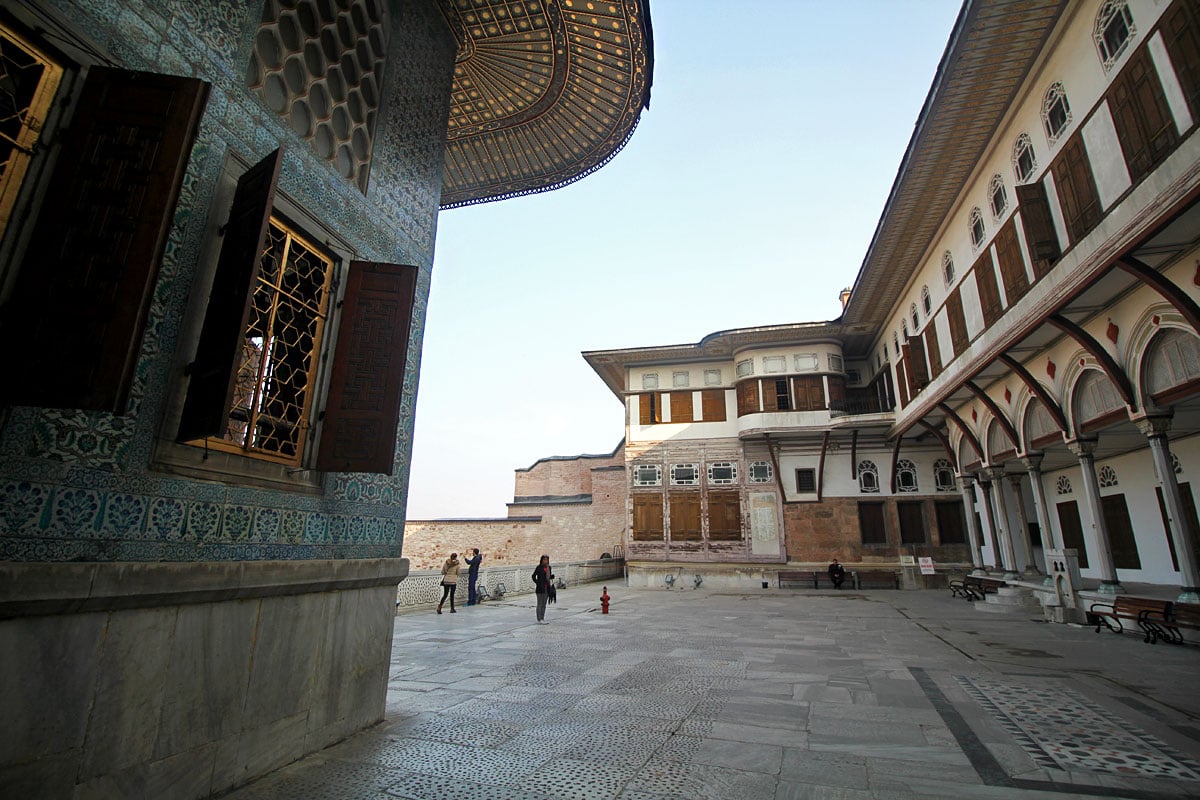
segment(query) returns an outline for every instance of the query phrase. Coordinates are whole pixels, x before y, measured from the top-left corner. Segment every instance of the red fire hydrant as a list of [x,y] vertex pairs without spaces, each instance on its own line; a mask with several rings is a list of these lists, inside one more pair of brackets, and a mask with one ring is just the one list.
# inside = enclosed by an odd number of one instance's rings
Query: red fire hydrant
[[607,592],[607,588],[606,586],[602,588],[602,594],[600,598],[601,602],[602,614],[609,614],[609,607],[610,597]]

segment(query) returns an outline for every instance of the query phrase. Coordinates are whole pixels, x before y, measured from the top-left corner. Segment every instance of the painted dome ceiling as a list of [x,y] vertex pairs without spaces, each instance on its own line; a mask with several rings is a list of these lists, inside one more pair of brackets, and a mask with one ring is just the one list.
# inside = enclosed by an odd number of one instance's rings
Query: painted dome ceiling
[[558,188],[600,168],[622,148],[636,126],[641,111],[648,107],[653,65],[652,35],[647,0],[438,0],[458,42],[447,137],[441,206],[448,208]]

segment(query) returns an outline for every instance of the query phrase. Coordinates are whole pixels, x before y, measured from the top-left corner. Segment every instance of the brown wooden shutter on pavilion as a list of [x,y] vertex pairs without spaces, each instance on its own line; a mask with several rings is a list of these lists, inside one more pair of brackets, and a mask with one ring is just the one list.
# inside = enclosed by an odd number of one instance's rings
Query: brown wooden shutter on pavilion
[[662,418],[661,408],[662,400],[662,396],[658,393],[651,392],[639,395],[639,423],[644,426],[660,423]]
[[211,87],[195,79],[92,66],[88,72],[74,118],[63,136],[59,157],[10,298],[2,313],[6,355],[4,403],[125,413],[156,281],[187,165]]
[[1141,46],[1134,52],[1110,88],[1106,97],[1131,179],[1135,184],[1173,151],[1179,142],[1174,120],[1147,46]]
[[1200,8],[1191,0],[1176,0],[1162,17],[1162,35],[1165,46],[1194,119],[1200,119]]
[[969,340],[966,325],[960,290],[956,287],[947,298],[946,308],[953,350],[952,358],[963,352],[969,344]]
[[701,508],[700,495],[697,491],[680,494],[672,494],[668,495],[670,512],[670,538],[673,542],[678,541],[698,541],[702,538],[701,523]]
[[675,423],[682,422],[693,422],[693,400],[691,391],[672,391],[670,396],[671,422]]
[[1002,227],[995,239],[996,255],[1009,307],[1013,305],[1029,290],[1029,283],[1016,230],[1015,214]]
[[909,366],[910,388],[914,395],[929,384],[929,375],[924,348],[923,339],[920,335],[909,338],[903,347],[906,362]]
[[758,379],[752,378],[737,384],[737,412],[739,417],[748,414],[759,412],[758,385]]
[[710,389],[701,391],[702,413],[702,418],[705,422],[726,420],[726,408],[725,389]]
[[827,375],[828,387],[828,404],[830,408],[844,404],[846,397],[846,377],[839,375]]
[[1081,133],[1077,132],[1065,143],[1061,152],[1049,166],[1053,175],[1068,234],[1072,245],[1093,229],[1101,218],[1100,201]]
[[940,346],[938,340],[935,324],[931,321],[927,326],[923,334],[926,352],[927,352],[930,370],[930,378],[935,378],[943,371],[943,365],[940,354]]
[[1045,275],[1061,254],[1061,250],[1046,194],[1044,182],[1039,181],[1031,184],[1019,185],[1015,187],[1024,233],[1035,275],[1039,279]]
[[636,541],[662,541],[664,536],[663,494],[633,494],[633,523],[632,538]]
[[735,490],[710,490],[707,497],[708,507],[708,540],[713,541],[741,541],[742,535],[739,491]]
[[821,410],[826,408],[826,402],[823,377],[819,376],[794,376],[792,380],[792,388],[795,401],[795,409],[801,411]]
[[370,262],[351,262],[347,280],[344,305],[330,378],[330,387],[316,464],[317,470],[337,472],[392,473],[401,406],[418,267]]
[[904,357],[896,362],[896,375],[898,398],[902,407],[907,406],[910,401],[908,370],[907,361]]
[[989,326],[999,319],[1003,312],[990,249],[986,249],[972,267],[975,278],[985,325]]
[[194,359],[187,369],[189,384],[177,436],[179,442],[224,434],[237,377],[236,371],[247,326],[253,287],[259,272],[283,151],[276,150],[245,172],[239,180],[223,235],[221,250]]

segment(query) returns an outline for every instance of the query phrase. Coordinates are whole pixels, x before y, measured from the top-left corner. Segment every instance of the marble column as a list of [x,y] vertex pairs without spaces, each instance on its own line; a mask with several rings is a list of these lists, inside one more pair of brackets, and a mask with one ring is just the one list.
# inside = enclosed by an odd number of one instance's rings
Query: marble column
[[[1027,455],[1020,460],[1027,472],[1031,486],[1032,498],[1039,526],[1042,533],[1044,556],[1051,550],[1059,550],[1063,548],[1063,544],[1060,538],[1056,533],[1049,516],[1049,508],[1042,481],[1042,474],[1040,468],[1043,458],[1042,453]],[[1045,568],[1047,576],[1052,572],[1048,557],[1046,556]]]
[[996,523],[992,500],[991,485],[990,481],[980,479],[977,484],[982,488],[984,519],[988,528],[989,542],[992,563],[988,567],[993,571],[1002,571],[1002,563],[996,529]]
[[957,475],[963,501],[966,524],[973,567],[973,572],[984,572],[981,550],[981,538],[974,503],[974,493],[972,489],[972,478],[968,475]]
[[998,536],[1001,549],[1001,559],[1004,570],[1004,579],[1009,580],[1016,580],[1018,576],[1015,552],[1013,546],[1011,533],[1012,523],[1008,511],[1008,506],[1003,485],[1006,476],[1003,467],[993,467],[988,470],[988,477],[992,479],[994,503],[994,519],[998,523],[996,531]]
[[1104,518],[1094,460],[1094,452],[1097,444],[1096,440],[1077,439],[1067,443],[1068,447],[1077,458],[1081,469],[1084,494],[1090,520],[1090,526],[1094,533],[1093,540],[1097,543],[1096,568],[1100,575],[1100,584],[1098,591],[1103,594],[1116,594],[1125,591],[1119,582],[1115,568],[1107,525]]
[[1021,566],[1021,572],[1026,575],[1035,576],[1041,575],[1034,558],[1032,541],[1029,530],[1028,519],[1026,514],[1021,486],[1022,476],[1018,474],[1013,474],[1008,476],[1014,499],[1016,523],[1020,536],[1019,540],[1024,547],[1023,558],[1024,562]]
[[1172,419],[1166,416],[1145,417],[1136,423],[1140,431],[1147,437],[1156,474],[1166,509],[1170,529],[1169,534],[1174,545],[1181,576],[1181,589],[1177,602],[1200,603],[1200,581],[1195,555],[1195,538],[1200,532],[1192,530],[1183,508],[1179,487],[1172,462],[1167,435]]

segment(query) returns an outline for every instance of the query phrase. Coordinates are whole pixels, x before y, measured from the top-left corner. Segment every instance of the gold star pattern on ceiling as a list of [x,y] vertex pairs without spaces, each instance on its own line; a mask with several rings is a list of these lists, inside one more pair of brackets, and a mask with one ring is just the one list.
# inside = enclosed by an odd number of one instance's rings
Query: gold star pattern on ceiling
[[447,136],[441,206],[447,208],[553,189],[574,181],[601,167],[625,145],[649,99],[653,61],[652,36],[646,0],[440,0],[441,9],[458,41]]

